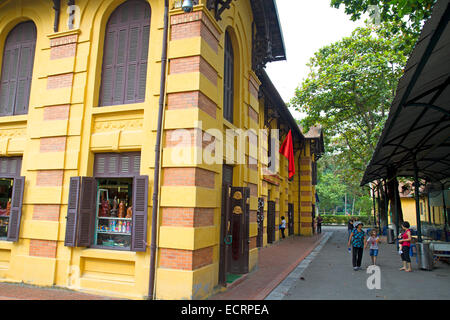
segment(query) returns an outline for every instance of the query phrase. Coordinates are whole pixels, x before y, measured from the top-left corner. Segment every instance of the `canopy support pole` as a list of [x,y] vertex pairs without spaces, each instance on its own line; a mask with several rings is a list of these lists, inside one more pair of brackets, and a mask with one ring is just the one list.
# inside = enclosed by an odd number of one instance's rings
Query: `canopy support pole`
[[448,226],[447,209],[445,199],[445,191],[444,184],[442,184],[442,191],[443,207],[444,221],[444,225],[445,241],[448,242],[448,233],[447,235]]
[[421,221],[420,218],[420,203],[419,192],[420,184],[418,176],[418,171],[416,158],[414,156],[414,176],[415,192],[415,196],[416,216],[417,229],[418,241],[420,243],[422,243]]

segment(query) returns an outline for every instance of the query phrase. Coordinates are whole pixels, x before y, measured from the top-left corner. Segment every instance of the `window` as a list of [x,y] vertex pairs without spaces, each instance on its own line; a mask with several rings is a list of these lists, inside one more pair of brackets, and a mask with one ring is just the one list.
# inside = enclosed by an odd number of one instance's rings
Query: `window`
[[318,172],[317,171],[317,162],[315,161],[313,162],[312,163],[312,185],[317,185]]
[[228,32],[226,32],[225,37],[225,44],[224,67],[224,118],[233,124],[234,110],[234,55],[233,48],[230,36]]
[[4,116],[26,114],[28,110],[33,66],[36,41],[36,28],[33,22],[29,21],[17,25],[9,34],[6,40],[3,55],[0,84],[0,116]]
[[14,179],[0,178],[0,239],[4,239],[7,238],[8,229],[10,213],[11,201],[12,192]]
[[147,2],[138,0],[133,0],[126,2],[117,8],[112,14],[106,26],[103,62],[99,106],[106,106],[144,102],[145,96],[150,28],[151,9]]
[[94,162],[94,177],[72,177],[70,183],[65,244],[67,246],[87,247],[139,251],[146,251],[148,192],[148,176],[139,176],[140,166],[140,153],[106,153],[96,155]]
[[96,230],[94,244],[99,246],[114,247],[129,249],[131,248],[132,199],[133,183],[133,178],[103,178],[97,179]]
[[0,240],[17,241],[18,239],[20,226],[24,184],[25,180],[24,177],[20,177],[21,163],[21,157],[1,157],[0,160]]

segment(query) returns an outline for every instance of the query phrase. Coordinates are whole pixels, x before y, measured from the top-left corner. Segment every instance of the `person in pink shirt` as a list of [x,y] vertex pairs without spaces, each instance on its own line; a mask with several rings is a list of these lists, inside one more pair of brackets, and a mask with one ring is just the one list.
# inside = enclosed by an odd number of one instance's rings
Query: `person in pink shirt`
[[403,270],[407,272],[411,272],[412,271],[411,266],[411,262],[409,252],[410,254],[411,237],[410,224],[407,221],[403,222],[402,227],[403,232],[399,236],[399,242],[402,246],[401,252],[402,250],[401,256],[403,264],[403,267],[398,270]]

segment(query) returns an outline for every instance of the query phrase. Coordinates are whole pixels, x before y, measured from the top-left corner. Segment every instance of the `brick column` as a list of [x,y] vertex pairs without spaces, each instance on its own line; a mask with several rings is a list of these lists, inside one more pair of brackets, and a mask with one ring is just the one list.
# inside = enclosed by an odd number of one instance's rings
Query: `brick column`
[[[301,222],[301,235],[310,236],[313,234],[312,225],[312,196],[313,198],[312,189],[311,162],[311,157],[302,157],[300,161],[300,194]],[[309,154],[309,150],[306,150],[306,154]]]
[[[216,201],[220,188],[218,167],[211,165],[196,162],[195,155],[207,148],[216,148],[213,136],[210,142],[203,142],[204,131],[218,120],[218,92],[219,73],[213,65],[212,57],[204,54],[205,50],[215,55],[219,49],[219,32],[204,12],[196,11],[188,14],[177,14],[170,17],[170,35],[166,108],[166,121],[163,140],[163,159],[161,177],[161,207],[159,255],[157,277],[165,280],[157,281],[156,296],[160,299],[177,296],[181,299],[199,299],[210,294],[217,282],[211,276],[215,271],[218,248],[215,237],[217,230],[217,214],[220,210]],[[190,160],[184,161],[170,155],[182,150],[193,156]],[[206,290],[194,290],[199,283],[206,284]],[[189,278],[181,283],[175,281],[178,277]],[[198,121],[202,122],[203,128],[197,125]],[[194,42],[201,45],[194,46]]]
[[[27,191],[24,196],[24,204],[25,210],[22,236],[28,244],[28,256],[24,262],[25,268],[22,280],[42,285],[54,285],[58,266],[56,262],[59,250],[64,249],[63,242],[60,238],[65,225],[64,219],[67,201],[64,197],[64,187],[71,174],[67,171],[74,168],[70,164],[79,160],[67,153],[72,145],[72,138],[69,130],[69,120],[72,103],[72,94],[76,77],[75,60],[78,38],[77,31],[49,35],[49,54],[47,63],[48,67],[43,69],[45,73],[39,75],[38,84],[42,90],[38,105],[30,105],[29,113],[28,130],[30,138],[27,142],[25,175],[27,182]],[[33,277],[34,270],[46,270],[38,277]],[[63,263],[58,267],[64,267]]]

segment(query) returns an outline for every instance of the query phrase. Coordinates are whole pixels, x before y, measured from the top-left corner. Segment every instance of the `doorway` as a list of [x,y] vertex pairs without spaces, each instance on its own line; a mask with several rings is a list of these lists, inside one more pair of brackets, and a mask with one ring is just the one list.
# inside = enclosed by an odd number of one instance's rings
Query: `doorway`
[[222,191],[221,227],[220,240],[219,280],[219,285],[226,286],[227,279],[234,279],[238,275],[248,273],[249,259],[249,231],[250,219],[249,209],[250,189],[246,187],[232,187],[233,177],[233,167],[224,164],[223,168]]
[[294,234],[294,205],[291,203],[289,203],[288,206],[288,236],[290,236]]
[[267,235],[268,243],[273,243],[275,240],[275,217],[276,203],[273,201],[268,201],[268,207],[267,226]]

